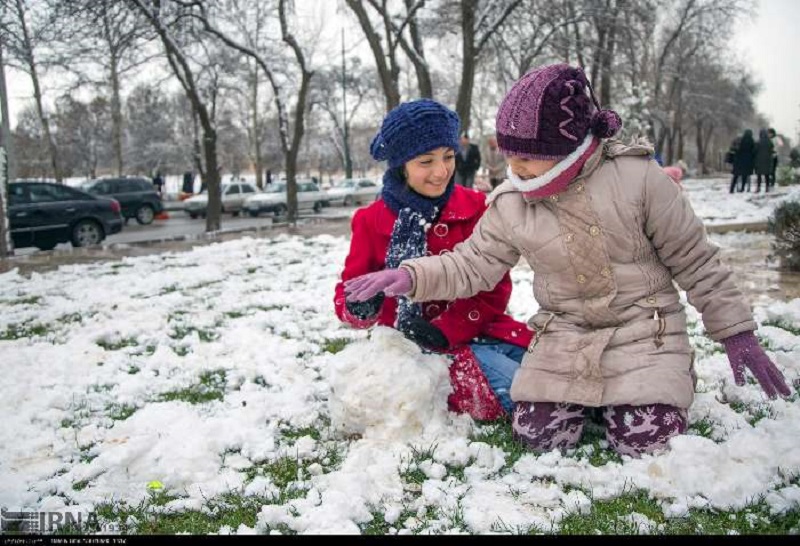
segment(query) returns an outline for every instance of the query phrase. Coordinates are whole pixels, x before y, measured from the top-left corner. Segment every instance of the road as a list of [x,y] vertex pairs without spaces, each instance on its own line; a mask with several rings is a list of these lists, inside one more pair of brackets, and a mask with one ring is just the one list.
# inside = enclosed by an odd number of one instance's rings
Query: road
[[[129,220],[120,233],[108,236],[103,243],[104,246],[112,245],[167,241],[177,241],[202,237],[205,233],[206,222],[203,218],[192,219],[182,210],[168,210],[169,220],[155,220],[151,225],[140,225],[133,219]],[[285,223],[285,218],[276,218],[270,213],[254,218],[244,215],[234,217],[229,214],[222,214],[220,233],[253,230],[262,231]],[[344,219],[349,219],[358,207],[353,206],[349,207],[336,206],[323,208],[320,213],[306,212],[301,213],[298,224],[319,223],[323,224],[315,231],[324,232],[324,220],[338,220],[335,224],[342,224]],[[35,248],[15,249],[15,255],[22,256],[42,252]],[[73,247],[68,243],[63,243],[56,246],[55,250],[69,250]],[[342,227],[337,227],[332,234],[339,235]],[[348,228],[350,223],[344,223]]]

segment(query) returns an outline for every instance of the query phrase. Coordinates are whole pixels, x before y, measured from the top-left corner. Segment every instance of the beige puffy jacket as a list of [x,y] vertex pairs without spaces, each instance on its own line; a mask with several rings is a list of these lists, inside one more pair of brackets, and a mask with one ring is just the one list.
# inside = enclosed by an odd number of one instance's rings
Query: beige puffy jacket
[[460,299],[492,288],[523,256],[534,272],[533,292],[542,309],[527,322],[536,335],[512,384],[511,395],[515,401],[569,402],[590,406],[663,403],[686,409],[694,398],[693,352],[689,344],[685,312],[673,280],[687,292],[689,302],[700,311],[707,334],[715,341],[756,327],[749,306],[733,282],[731,271],[720,262],[718,248],[707,240],[704,226],[679,188],[651,158],[652,148],[607,141],[589,159],[581,172],[564,192],[548,199],[528,200],[506,181],[489,196],[490,206],[470,237],[450,253],[402,262],[414,279],[413,301]]

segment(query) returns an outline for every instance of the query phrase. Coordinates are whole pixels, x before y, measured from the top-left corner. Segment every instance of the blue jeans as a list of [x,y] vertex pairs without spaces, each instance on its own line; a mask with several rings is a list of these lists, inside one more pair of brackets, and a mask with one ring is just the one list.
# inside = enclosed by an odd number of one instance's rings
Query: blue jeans
[[514,411],[514,404],[509,393],[514,376],[520,365],[525,352],[524,348],[502,342],[488,344],[484,343],[474,343],[470,344],[480,367],[505,410],[510,414]]

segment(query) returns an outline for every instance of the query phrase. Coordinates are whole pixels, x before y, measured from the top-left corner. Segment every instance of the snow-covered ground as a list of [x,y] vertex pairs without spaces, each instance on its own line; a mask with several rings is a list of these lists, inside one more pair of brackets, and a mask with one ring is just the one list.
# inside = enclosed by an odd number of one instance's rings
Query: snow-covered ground
[[[253,527],[223,528],[219,532],[262,532],[282,528],[302,533],[353,533],[379,513],[393,532],[485,533],[536,528],[556,531],[567,513],[585,513],[593,500],[610,499],[639,488],[658,501],[666,517],[680,517],[696,506],[735,511],[762,497],[773,515],[800,508],[800,402],[796,393],[791,399],[766,400],[757,384],[736,387],[721,347],[704,338],[696,312],[689,308],[699,378],[689,434],[672,440],[670,451],[636,460],[624,458],[596,466],[589,461],[596,446],[587,443],[573,453],[525,454],[513,461],[504,447],[475,439],[498,425],[481,425],[446,411],[447,363],[442,356],[425,354],[392,330],[355,331],[340,324],[333,313],[333,289],[348,249],[348,240],[323,235],[310,239],[282,236],[271,239],[242,239],[174,253],[124,259],[120,262],[68,266],[26,278],[13,271],[0,276],[0,506],[13,510],[92,512],[99,503],[114,501],[134,505],[153,495],[147,485],[156,480],[173,499],[163,510],[201,510],[224,492],[266,498]],[[727,193],[727,180],[686,180],[685,189],[698,213],[710,222],[763,221],[785,191],[770,197]],[[800,301],[766,301],[755,308],[761,338],[790,382],[800,376]],[[529,271],[520,265],[513,270],[512,315],[525,320],[535,309]],[[287,458],[300,462],[292,496],[261,468]],[[424,482],[416,488],[404,478],[411,472],[424,473]],[[428,515],[458,512],[458,521]],[[632,514],[648,532],[647,517]]]

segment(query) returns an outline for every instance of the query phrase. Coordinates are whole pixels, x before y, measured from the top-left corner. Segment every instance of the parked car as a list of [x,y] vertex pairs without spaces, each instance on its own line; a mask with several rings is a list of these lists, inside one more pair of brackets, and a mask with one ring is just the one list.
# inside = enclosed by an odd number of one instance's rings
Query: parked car
[[11,234],[15,247],[37,247],[42,250],[50,250],[60,243],[69,242],[75,247],[82,247],[100,243],[109,235],[122,231],[123,221],[120,204],[115,199],[96,196],[75,188],[49,182],[31,181],[11,181],[8,189],[9,203],[8,212]]
[[356,204],[370,203],[374,201],[381,192],[381,186],[371,179],[344,179],[333,186],[325,192],[328,200],[331,205],[339,205],[350,206]]
[[122,214],[124,219],[135,218],[139,224],[147,225],[152,223],[156,215],[160,214],[164,209],[163,203],[151,180],[141,177],[125,177],[123,178],[107,178],[92,180],[83,184],[80,189],[96,195],[113,198],[119,202],[122,210]]
[[[273,212],[277,217],[286,214],[288,210],[286,186],[285,182],[275,182],[263,192],[246,199],[243,207],[252,217],[256,217],[261,213]],[[297,181],[297,197],[299,210],[312,210],[317,213],[322,209],[326,196],[311,179]]]
[[[221,185],[221,195],[222,205],[221,213],[229,212],[234,216],[238,216],[241,210],[245,199],[259,192],[256,186],[246,182],[238,182],[234,183],[225,183]],[[191,218],[196,218],[200,216],[205,217],[207,213],[208,201],[208,195],[207,190],[183,201],[184,205],[184,209]]]

